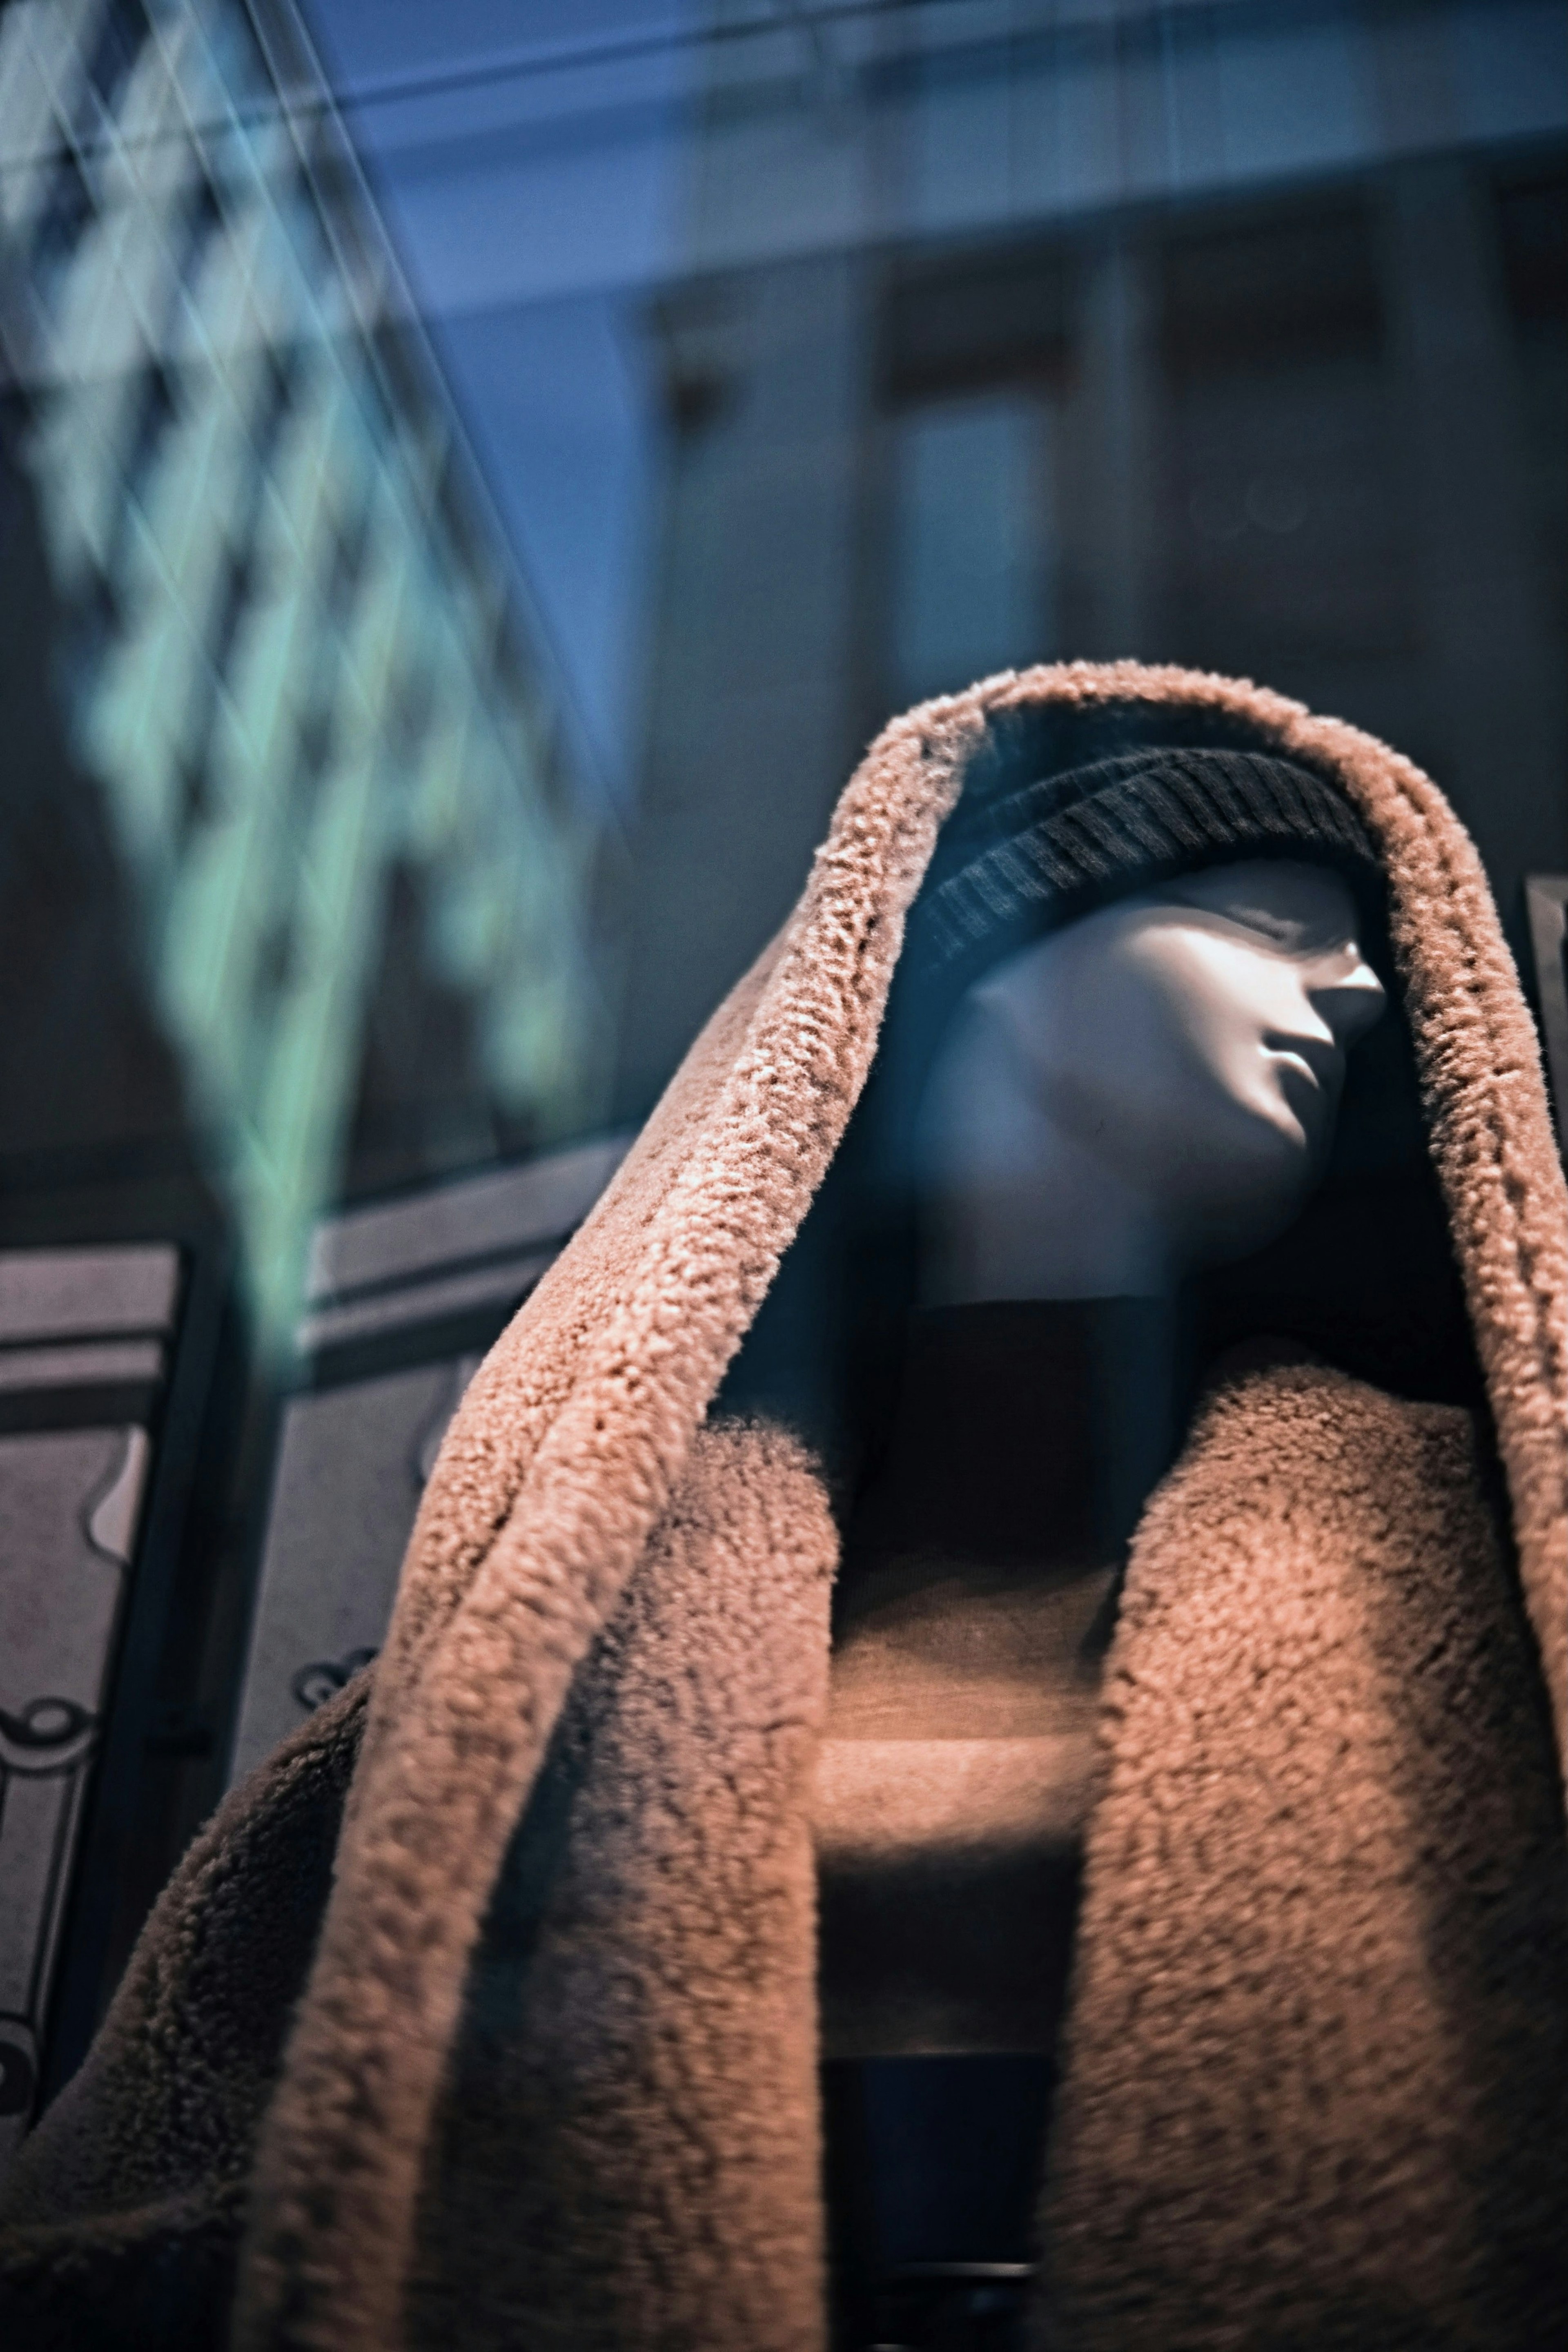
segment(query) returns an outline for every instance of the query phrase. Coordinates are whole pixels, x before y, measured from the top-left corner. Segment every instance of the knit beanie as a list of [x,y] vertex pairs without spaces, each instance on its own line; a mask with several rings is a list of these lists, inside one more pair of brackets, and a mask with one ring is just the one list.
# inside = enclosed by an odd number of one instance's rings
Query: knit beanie
[[967,985],[1003,955],[1094,908],[1207,866],[1259,857],[1296,858],[1342,871],[1375,925],[1384,899],[1382,867],[1356,813],[1338,790],[1321,776],[1278,755],[1244,750],[1145,747],[1071,769],[993,799],[961,803],[945,828],[911,922],[912,961],[944,982],[943,993]]

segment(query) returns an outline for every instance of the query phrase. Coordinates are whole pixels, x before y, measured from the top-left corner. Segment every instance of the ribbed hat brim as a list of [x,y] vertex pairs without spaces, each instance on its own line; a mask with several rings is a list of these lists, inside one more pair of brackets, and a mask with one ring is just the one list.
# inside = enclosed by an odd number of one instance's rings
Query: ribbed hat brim
[[1376,905],[1382,895],[1381,866],[1357,815],[1333,784],[1293,761],[1246,751],[1152,748],[1117,755],[955,813],[915,912],[913,943],[922,961],[943,968],[985,962],[1098,905],[1206,866],[1261,856],[1299,857],[1345,871],[1365,902]]

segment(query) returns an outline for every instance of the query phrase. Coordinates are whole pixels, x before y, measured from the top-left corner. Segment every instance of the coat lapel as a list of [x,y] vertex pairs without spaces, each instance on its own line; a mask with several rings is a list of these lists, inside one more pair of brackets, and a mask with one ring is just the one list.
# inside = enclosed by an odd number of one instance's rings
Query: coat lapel
[[1564,2281],[1541,2275],[1542,2248],[1559,2245],[1568,2174],[1568,2062],[1560,1981],[1568,1886],[1552,1742],[1539,1673],[1464,1412],[1398,1402],[1322,1369],[1260,1374],[1213,1401],[1140,1529],[1107,1676],[1105,1783],[1091,1832],[1061,2107],[1044,2212],[1053,2347],[1082,2352],[1177,2352],[1187,2347],[1529,2347],[1564,2304]]
[[583,1664],[505,1864],[467,1981],[464,2020],[433,2140],[407,2326],[415,2345],[480,2352],[556,2344],[583,2352],[821,2352],[824,2303],[815,1990],[815,1887],[806,1792],[825,1703],[829,1593],[838,1545],[823,1490],[796,1443],[779,1431],[727,1423],[699,1434],[680,1487],[601,1640]]

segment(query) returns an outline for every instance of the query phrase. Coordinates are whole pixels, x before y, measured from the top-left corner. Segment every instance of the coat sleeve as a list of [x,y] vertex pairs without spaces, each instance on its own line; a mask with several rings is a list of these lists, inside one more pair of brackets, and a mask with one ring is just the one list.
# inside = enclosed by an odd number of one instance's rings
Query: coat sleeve
[[330,1883],[343,1802],[358,1753],[371,1670],[367,1670],[275,1750],[226,1800],[190,1849],[153,1910],[88,2057],[21,2149],[0,2192],[0,2337],[16,2352],[99,2344],[187,2352],[223,2342],[253,2144],[277,2069],[288,2018],[307,1976]]

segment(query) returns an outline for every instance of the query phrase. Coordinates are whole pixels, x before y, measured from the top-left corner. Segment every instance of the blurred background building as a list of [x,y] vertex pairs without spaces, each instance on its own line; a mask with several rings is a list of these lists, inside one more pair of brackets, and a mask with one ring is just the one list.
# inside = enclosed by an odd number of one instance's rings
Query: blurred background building
[[[1129,655],[1255,677],[1398,743],[1438,777],[1475,834],[1511,921],[1526,867],[1568,861],[1563,633],[1568,615],[1568,351],[1566,347],[1568,29],[1558,6],[1311,0],[1111,5],[972,0],[971,5],[838,10],[714,46],[690,199],[691,270],[649,306],[670,422],[650,604],[653,649],[637,813],[637,916],[621,1071],[629,1109],[651,1096],[705,1005],[780,919],[853,752],[891,710],[998,667],[1040,658]],[[698,849],[725,881],[693,903]]]
[[581,923],[595,818],[518,575],[411,311],[399,271],[290,9],[216,0],[14,0],[0,17],[0,352],[5,399],[5,922],[6,1005],[31,1010],[1,1032],[0,1162],[15,1193],[112,1182],[116,1172],[184,1166],[232,1216],[263,1331],[289,1328],[312,1220],[331,1197],[531,1145],[593,1117],[596,990]]
[[915,697],[1021,659],[1128,653],[1250,674],[1386,735],[1432,768],[1475,832],[1520,949],[1521,873],[1568,863],[1564,694],[1568,16],[1558,0],[585,0],[577,7],[465,0],[436,21],[416,0],[313,0],[338,86],[631,829],[632,892],[623,910],[616,1111],[640,1116],[701,1017],[790,903],[841,781],[880,720]]
[[781,919],[857,752],[893,711],[1011,663],[1128,654],[1250,675],[1386,736],[1432,771],[1475,834],[1522,961],[1524,876],[1568,869],[1568,0],[0,0],[0,1472],[78,1565],[96,1643],[48,1683],[37,1646],[0,1689],[0,1771],[37,1773],[6,1724],[57,1740],[32,1939],[0,1993],[34,2064],[48,2017],[66,2067],[179,1840],[244,1758],[375,1647],[420,1480],[476,1355],[581,1213],[706,1013]]

